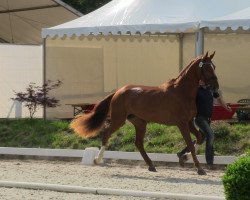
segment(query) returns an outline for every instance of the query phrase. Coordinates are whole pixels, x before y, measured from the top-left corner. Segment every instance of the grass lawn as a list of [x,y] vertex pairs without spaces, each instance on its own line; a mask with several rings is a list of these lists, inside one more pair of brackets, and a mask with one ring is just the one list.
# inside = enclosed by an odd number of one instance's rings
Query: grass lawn
[[[39,119],[21,119],[19,120],[0,120],[0,146],[5,147],[22,147],[59,148],[84,149],[87,147],[99,147],[101,144],[101,136],[89,140],[83,139],[74,134],[69,128],[69,122],[65,121],[46,121]],[[236,124],[232,125],[222,122],[217,122],[212,124],[215,134],[215,155],[239,155],[247,151],[250,147],[250,124]],[[175,153],[185,146],[184,141],[177,127],[154,124],[152,123],[147,125],[147,132],[144,141],[144,145],[147,152],[168,153]],[[121,128],[115,133],[114,133],[109,141],[108,150],[133,151],[137,151],[137,150],[134,144],[135,136],[135,131],[133,126],[128,123]],[[203,154],[205,145],[203,145],[198,148],[197,153],[199,154]]]

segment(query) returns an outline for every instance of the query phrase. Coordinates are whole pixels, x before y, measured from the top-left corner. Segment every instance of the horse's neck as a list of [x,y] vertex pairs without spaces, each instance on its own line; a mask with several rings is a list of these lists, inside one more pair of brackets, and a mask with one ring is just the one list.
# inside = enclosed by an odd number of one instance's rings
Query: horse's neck
[[197,73],[198,68],[197,63],[194,63],[194,64],[188,67],[183,71],[181,73],[179,77],[175,80],[175,84],[177,88],[178,88],[182,91],[182,95],[183,95],[188,98],[188,97],[192,98],[196,98],[197,93],[198,89],[199,81],[200,77],[198,75],[198,71]]

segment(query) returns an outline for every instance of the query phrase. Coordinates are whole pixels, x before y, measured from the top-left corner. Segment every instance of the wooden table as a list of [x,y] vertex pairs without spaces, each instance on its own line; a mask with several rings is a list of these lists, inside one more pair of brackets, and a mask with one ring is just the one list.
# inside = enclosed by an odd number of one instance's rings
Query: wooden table
[[87,113],[89,112],[94,108],[95,104],[87,103],[77,103],[75,104],[67,104],[65,105],[69,105],[73,107],[73,115],[75,116],[82,113]]

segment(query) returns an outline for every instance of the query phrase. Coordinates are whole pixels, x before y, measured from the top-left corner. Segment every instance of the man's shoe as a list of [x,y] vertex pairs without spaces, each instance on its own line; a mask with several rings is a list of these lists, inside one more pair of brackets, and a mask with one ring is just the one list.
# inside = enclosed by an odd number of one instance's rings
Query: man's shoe
[[213,164],[207,164],[207,168],[210,170],[216,170],[216,166]]

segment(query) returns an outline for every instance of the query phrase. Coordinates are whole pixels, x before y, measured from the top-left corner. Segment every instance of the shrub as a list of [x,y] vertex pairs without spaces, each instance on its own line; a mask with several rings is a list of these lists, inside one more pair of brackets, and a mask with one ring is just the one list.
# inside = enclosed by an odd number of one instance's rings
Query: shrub
[[249,191],[250,185],[250,158],[249,154],[245,154],[247,155],[243,156],[227,167],[225,174],[223,178],[223,183],[225,191],[226,199],[229,200],[249,200],[250,196],[250,189]]
[[229,124],[225,122],[220,121],[218,122],[213,122],[211,126],[214,132],[215,138],[224,138],[230,135],[230,126]]
[[41,86],[38,86],[34,83],[30,83],[27,88],[25,92],[14,92],[15,94],[15,98],[10,99],[15,100],[24,103],[24,106],[28,108],[30,114],[30,118],[33,118],[34,115],[37,111],[38,107],[49,107],[53,108],[54,107],[59,106],[59,100],[58,100],[53,97],[49,97],[48,95],[50,91],[55,89],[59,87],[62,83],[61,81],[54,82],[50,80],[49,80]]

